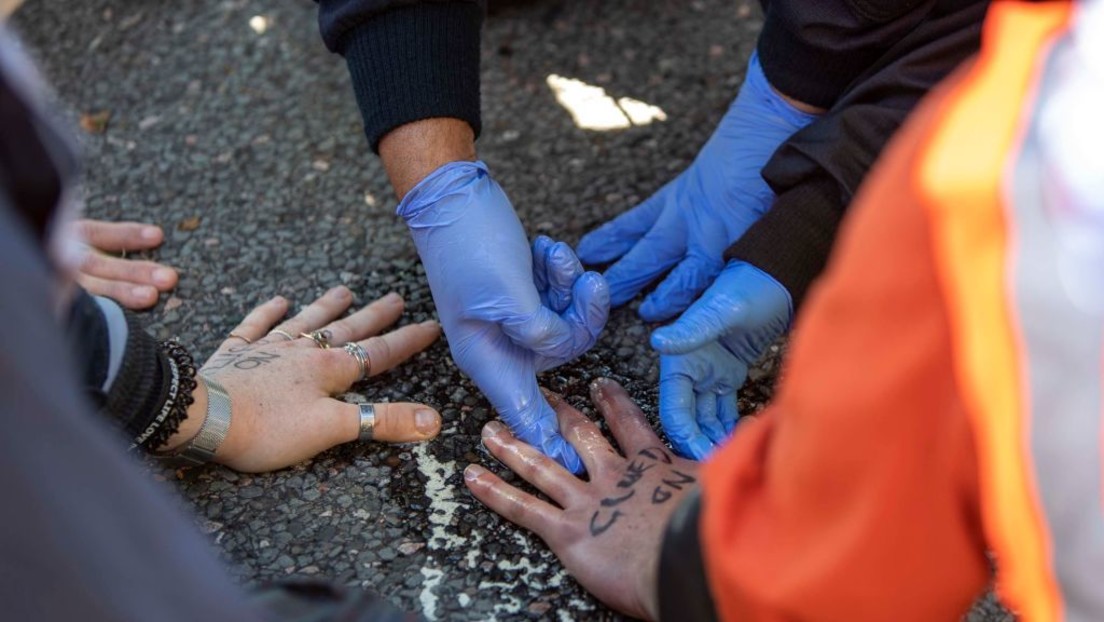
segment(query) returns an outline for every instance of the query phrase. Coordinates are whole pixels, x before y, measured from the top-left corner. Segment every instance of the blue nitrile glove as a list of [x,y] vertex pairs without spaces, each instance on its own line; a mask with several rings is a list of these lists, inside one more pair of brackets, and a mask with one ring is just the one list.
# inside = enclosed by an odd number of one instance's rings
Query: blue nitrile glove
[[650,343],[660,354],[660,418],[665,431],[676,450],[684,456],[702,460],[730,434],[739,416],[735,392],[744,384],[748,369],[789,326],[793,314],[790,293],[771,276],[748,263],[732,260],[709,288],[675,323],[655,330]]
[[507,425],[521,439],[533,445],[576,473],[583,469],[575,449],[560,435],[556,415],[541,393],[534,374],[577,357],[594,344],[608,317],[609,297],[606,281],[596,272],[585,273],[569,246],[540,237],[530,249],[524,230],[502,188],[492,180],[483,162],[453,162],[436,169],[407,194],[396,211],[406,220],[423,263],[439,315],[455,362],[484,392]]
[[775,196],[761,176],[761,170],[782,142],[817,117],[794,108],[770,87],[754,53],[748,64],[746,81],[716,130],[690,167],[644,202],[583,237],[576,249],[584,264],[602,264],[621,258],[605,272],[614,306],[623,305],[659,276],[674,267],[668,277],[645,299],[639,313],[647,321],[665,321],[685,309],[706,289],[724,266],[723,252],[769,209]]

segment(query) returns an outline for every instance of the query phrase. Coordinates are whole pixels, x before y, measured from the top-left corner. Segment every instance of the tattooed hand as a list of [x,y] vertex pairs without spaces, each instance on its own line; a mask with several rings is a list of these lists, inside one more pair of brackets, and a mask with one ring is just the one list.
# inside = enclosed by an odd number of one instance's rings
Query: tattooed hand
[[624,453],[624,457],[611,447],[595,424],[554,394],[548,398],[558,415],[561,431],[577,450],[589,474],[589,481],[582,481],[533,448],[519,441],[499,422],[492,421],[483,428],[483,442],[494,456],[549,497],[556,506],[516,489],[480,466],[470,465],[465,472],[465,483],[480,501],[509,520],[538,534],[584,587],[609,606],[631,616],[654,620],[657,616],[657,572],[661,541],[666,524],[685,493],[697,484],[699,463],[676,457],[658,438],[620,384],[602,378],[591,385],[591,395]]
[[[228,338],[200,370],[200,375],[215,378],[228,392],[232,402],[232,418],[227,437],[217,451],[214,460],[237,470],[252,472],[273,470],[299,462],[335,445],[357,439],[359,431],[359,408],[332,396],[348,391],[360,375],[360,364],[340,346],[321,350],[313,340],[298,335],[326,329],[334,346],[357,340],[370,358],[370,377],[386,372],[432,344],[440,334],[438,323],[430,321],[378,335],[402,315],[403,299],[392,293],[339,320],[354,299],[346,287],[335,287],[284,323],[276,325],[287,311],[288,302],[279,296],[255,308],[232,332],[237,336]],[[375,404],[374,440],[389,442],[422,441],[436,436],[441,426],[440,416],[430,407],[411,403]],[[172,450],[195,436],[206,415],[206,388],[200,381],[187,420],[162,450]],[[281,330],[291,338],[272,331]]]

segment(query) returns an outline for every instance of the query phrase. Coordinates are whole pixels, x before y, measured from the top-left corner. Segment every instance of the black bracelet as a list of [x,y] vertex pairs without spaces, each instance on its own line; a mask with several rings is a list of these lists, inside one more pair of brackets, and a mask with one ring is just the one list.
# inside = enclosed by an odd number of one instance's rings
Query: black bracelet
[[188,416],[187,408],[194,403],[193,393],[197,386],[194,360],[184,347],[174,341],[164,341],[159,345],[165,354],[169,369],[168,388],[167,393],[158,413],[141,433],[134,439],[133,444],[151,453],[165,444],[169,438],[177,432],[181,424]]

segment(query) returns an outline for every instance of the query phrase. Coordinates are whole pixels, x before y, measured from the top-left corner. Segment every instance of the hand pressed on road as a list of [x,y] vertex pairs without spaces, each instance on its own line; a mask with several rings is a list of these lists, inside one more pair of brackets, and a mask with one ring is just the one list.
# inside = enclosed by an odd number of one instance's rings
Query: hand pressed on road
[[[354,297],[346,287],[336,287],[303,309],[299,314],[277,326],[288,310],[288,302],[279,296],[255,308],[232,332],[244,338],[228,337],[198,373],[215,379],[228,391],[233,405],[230,430],[214,460],[240,471],[255,472],[274,470],[292,465],[338,444],[356,440],[359,433],[359,407],[332,397],[348,390],[359,378],[360,366],[339,344],[355,340],[369,353],[371,377],[386,372],[432,344],[440,335],[440,327],[434,320],[408,326],[383,334],[378,334],[399,319],[405,306],[401,297],[392,293],[341,319]],[[423,441],[436,436],[440,429],[440,415],[430,407],[412,403],[375,403],[374,440],[389,442]],[[178,447],[194,436],[206,415],[206,390],[197,390],[196,399],[182,428],[162,450]],[[317,330],[329,330],[334,347],[321,350],[313,340],[297,336]],[[278,329],[297,337],[291,340],[271,330]]]
[[596,424],[555,395],[548,396],[558,416],[562,434],[573,445],[586,466],[590,481],[580,480],[534,448],[518,440],[503,425],[492,421],[483,428],[483,443],[494,456],[551,499],[551,504],[515,488],[481,466],[471,465],[465,470],[465,483],[481,502],[511,521],[540,535],[569,571],[587,590],[611,607],[634,617],[655,620],[658,613],[656,586],[661,542],[668,520],[686,493],[697,485],[699,464],[674,456],[655,435],[643,415],[620,385],[602,378],[592,385],[591,394],[621,449],[620,453],[607,442]]
[[178,275],[174,269],[155,262],[117,257],[111,254],[153,249],[160,246],[164,237],[161,228],[153,225],[131,222],[111,222],[83,219],[73,223],[75,234],[86,246],[86,252],[80,263],[77,281],[89,293],[114,299],[127,308],[138,310],[150,307],[157,303],[159,293],[172,290],[177,285]]
[[420,256],[454,361],[478,385],[513,432],[574,471],[582,470],[580,459],[559,432],[555,414],[540,392],[535,375],[576,358],[594,344],[608,317],[609,295],[605,280],[597,273],[585,273],[570,247],[539,237],[532,246],[506,194],[481,162],[450,162],[428,175],[404,197],[397,210],[409,227]]

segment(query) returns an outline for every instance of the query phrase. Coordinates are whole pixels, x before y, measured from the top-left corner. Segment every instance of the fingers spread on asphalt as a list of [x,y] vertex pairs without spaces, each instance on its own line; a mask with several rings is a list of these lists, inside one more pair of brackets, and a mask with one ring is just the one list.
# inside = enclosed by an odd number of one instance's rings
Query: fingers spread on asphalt
[[86,274],[78,274],[77,281],[85,290],[92,294],[106,297],[117,301],[125,307],[136,310],[150,307],[157,303],[159,295],[158,291],[153,286],[137,284],[121,281],[104,279]]
[[[442,421],[440,415],[433,409],[425,405],[414,403],[379,403],[374,405],[375,418],[373,440],[382,442],[397,443],[423,441],[434,437],[440,432]],[[359,425],[359,407],[353,406],[356,411],[356,417]]]
[[279,295],[256,307],[230,332],[255,342],[263,338],[271,328],[275,324],[286,314],[288,307],[288,301]]
[[[347,287],[339,286],[328,291],[278,328],[296,337],[303,333],[309,333],[318,329],[339,317],[351,305],[353,297],[351,292]],[[317,347],[311,340],[304,339],[304,346]]]
[[408,325],[389,333],[364,340],[359,342],[368,355],[370,367],[369,375],[374,376],[388,371],[429,346],[439,337],[441,332],[440,325],[435,321],[431,320],[417,324]]
[[609,425],[612,433],[626,455],[634,454],[646,448],[662,445],[643,413],[624,389],[615,381],[605,378],[600,378],[591,383],[591,398]]
[[561,519],[562,510],[555,507],[504,482],[497,476],[480,466],[471,464],[464,471],[465,483],[476,498],[495,512],[522,527],[530,529],[546,540]]
[[492,454],[510,469],[540,490],[561,506],[566,506],[572,498],[584,494],[583,483],[555,461],[528,444],[520,441],[499,421],[490,421],[483,427],[482,436],[483,443]]
[[576,450],[591,476],[597,476],[610,458],[616,456],[616,452],[605,438],[596,424],[569,404],[559,395],[546,390],[544,394],[552,408],[556,411],[561,434]]
[[360,340],[376,334],[397,321],[403,312],[404,304],[402,297],[395,293],[390,293],[383,297],[374,301],[365,307],[346,317],[331,323],[326,328],[331,331],[333,343],[338,344]]
[[106,279],[124,281],[135,284],[146,285],[151,285],[163,291],[174,287],[178,280],[178,274],[174,269],[166,267],[151,261],[133,260],[108,256],[97,252],[91,251],[86,254],[81,266],[81,270],[89,275]]
[[163,232],[159,226],[130,222],[122,222],[116,223],[88,220],[79,220],[75,224],[78,235],[89,244],[99,249],[112,252],[149,249],[159,246],[163,240]]

